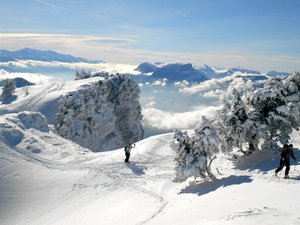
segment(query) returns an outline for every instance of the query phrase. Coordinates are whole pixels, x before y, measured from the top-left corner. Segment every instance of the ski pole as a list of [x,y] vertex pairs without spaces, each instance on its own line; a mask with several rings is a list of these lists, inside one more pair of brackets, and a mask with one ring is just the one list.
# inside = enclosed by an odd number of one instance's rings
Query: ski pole
[[134,148],[136,148],[136,152],[138,156],[140,162],[141,158],[140,155],[136,147],[136,145],[134,145]]

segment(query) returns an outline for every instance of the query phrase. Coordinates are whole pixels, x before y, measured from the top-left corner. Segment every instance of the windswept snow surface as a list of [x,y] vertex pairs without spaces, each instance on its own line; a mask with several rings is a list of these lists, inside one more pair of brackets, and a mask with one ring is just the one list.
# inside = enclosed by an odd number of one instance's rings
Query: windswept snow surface
[[[300,175],[300,166],[291,165],[291,177],[296,178],[287,180],[274,177],[274,170],[277,166],[278,160],[276,156],[270,156],[263,154],[253,155],[252,160],[248,159],[248,164],[237,163],[236,169],[229,156],[220,155],[214,162],[212,170],[218,178],[214,181],[200,181],[196,182],[192,180],[182,183],[175,183],[171,180],[175,177],[174,168],[173,153],[169,145],[173,134],[167,134],[151,137],[137,143],[136,148],[132,150],[131,161],[128,165],[124,163],[124,153],[123,149],[108,152],[94,153],[56,135],[49,130],[31,126],[21,126],[22,120],[18,121],[12,120],[16,115],[0,116],[1,131],[11,128],[19,129],[18,142],[13,137],[8,139],[0,133],[0,224],[11,225],[96,225],[103,224],[107,225],[126,224],[130,225],[155,224],[189,225],[208,224],[300,224],[300,184],[298,179]],[[299,148],[298,133],[293,136],[294,147]],[[42,146],[39,153],[34,153],[29,146]],[[299,159],[300,155],[297,150],[296,155]]]

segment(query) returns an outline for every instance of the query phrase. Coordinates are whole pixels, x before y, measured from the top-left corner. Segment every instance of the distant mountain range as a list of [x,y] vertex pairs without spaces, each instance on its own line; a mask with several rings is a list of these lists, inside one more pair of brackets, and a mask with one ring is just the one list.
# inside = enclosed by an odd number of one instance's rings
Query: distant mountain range
[[102,61],[90,60],[84,58],[76,57],[75,57],[71,55],[63,54],[61,54],[57,52],[49,50],[46,51],[28,48],[23,49],[15,51],[1,50],[0,51],[0,62],[5,62],[21,60],[29,60],[44,61],[49,62],[53,61],[64,62],[72,63],[77,62],[84,62],[95,63],[100,62]]
[[167,80],[172,82],[177,81],[181,81],[185,80],[191,82],[202,82],[209,79],[216,78],[221,78],[235,74],[237,77],[241,77],[245,79],[253,80],[266,80],[270,76],[285,76],[289,73],[281,72],[271,71],[267,73],[262,73],[258,71],[246,69],[238,67],[227,69],[217,69],[213,67],[206,65],[198,68],[189,63],[187,64],[182,64],[178,63],[165,65],[157,63],[144,62],[139,65],[135,70],[140,72],[143,74],[138,76],[133,76],[133,78],[139,82],[153,80],[162,79],[166,78]]
[[[131,74],[126,74],[131,77],[137,82],[150,82],[161,79],[166,79],[170,82],[176,82],[185,80],[189,82],[195,82],[199,83],[214,78],[221,78],[235,74],[244,78],[247,79],[247,77],[252,80],[261,80],[266,79],[270,76],[284,76],[289,74],[284,72],[271,71],[267,73],[261,73],[258,71],[246,69],[238,67],[227,69],[212,67],[205,65],[201,67],[195,67],[189,63],[184,64],[182,63],[174,63],[172,64],[144,62],[137,66],[136,71],[141,72],[138,76]],[[31,60],[47,62],[59,62],[76,63],[80,62],[91,63],[103,63],[103,61],[96,61],[64,54],[49,50],[47,51],[28,48],[26,48],[16,51],[0,50],[0,62],[5,62],[21,60]],[[75,69],[71,67],[64,67],[52,65],[45,66],[43,65],[29,65],[25,67],[19,67],[14,65],[4,64],[0,68],[10,72],[22,72],[51,74],[73,74]]]

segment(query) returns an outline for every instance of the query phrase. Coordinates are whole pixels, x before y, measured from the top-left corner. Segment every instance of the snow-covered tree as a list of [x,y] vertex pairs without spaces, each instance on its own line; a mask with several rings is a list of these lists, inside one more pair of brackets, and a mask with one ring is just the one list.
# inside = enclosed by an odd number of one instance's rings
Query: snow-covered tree
[[5,80],[4,81],[4,85],[2,90],[1,99],[3,101],[4,101],[13,96],[14,90],[15,92],[16,86],[15,81],[11,79],[7,79]]
[[[115,75],[112,75],[114,74],[110,74],[107,72],[103,71],[97,72],[92,74],[91,71],[88,71],[88,72],[83,69],[80,71],[76,71],[75,74],[75,80],[85,79],[93,77],[98,77],[109,78]],[[118,72],[116,75],[119,75]]]
[[29,87],[27,86],[26,85],[24,89],[25,95],[25,96],[29,95]]
[[233,98],[231,102],[224,102],[223,107],[221,110],[220,116],[219,120],[220,120],[221,125],[219,128],[220,132],[223,142],[222,148],[224,151],[228,151],[234,147],[242,148],[243,138],[244,140],[243,133],[243,129],[242,124],[246,121],[247,117],[246,110],[246,106],[244,102],[242,100],[239,93],[234,88],[233,93]]
[[56,127],[58,134],[94,151],[100,151],[113,149],[122,147],[129,143],[133,143],[142,139],[143,135],[141,107],[139,101],[139,95],[140,91],[137,84],[131,79],[124,76],[118,75],[106,79],[102,79],[98,82],[86,85],[77,91],[73,92],[61,97],[58,110]]
[[183,181],[190,177],[200,177],[204,178],[208,176],[212,178],[215,176],[211,172],[210,165],[215,156],[219,151],[219,143],[218,139],[217,134],[212,124],[209,120],[202,116],[202,122],[198,125],[194,131],[194,135],[190,137],[186,132],[179,131],[175,131],[174,140],[171,144],[172,149],[175,151],[175,159],[176,167],[175,165],[176,176],[175,180],[179,182]]
[[288,142],[293,129],[299,129],[300,123],[299,115],[300,115],[300,73],[295,73],[285,78],[273,78],[269,80],[263,88],[256,91],[248,97],[249,104],[257,114],[257,116],[259,123],[259,135],[263,140],[262,149],[275,150],[279,150],[281,145]]
[[76,71],[75,74],[75,80],[86,79],[91,77],[92,75],[91,76],[91,71],[88,71],[88,72],[83,69],[80,71]]
[[[198,166],[203,170],[204,168],[204,170],[208,176],[213,177],[210,166],[219,151],[220,151],[219,146],[219,138],[217,133],[211,121],[206,118],[203,115],[201,123],[196,127],[194,131],[195,135],[194,151],[194,155],[198,157],[200,156],[201,158],[205,157],[205,165],[202,165],[202,163]],[[203,173],[200,173],[201,176],[203,176]],[[196,161],[200,161],[202,160],[198,160]],[[202,166],[201,168],[200,165]]]
[[[243,96],[238,92],[234,90],[232,102],[225,102],[222,109],[219,114],[218,122],[217,126],[219,134],[223,142],[222,149],[226,151],[230,151],[237,148],[247,155],[260,148],[264,150],[279,150],[281,145],[287,142],[293,129],[299,129],[300,123],[300,73],[295,73],[285,78],[273,78],[266,82],[264,87],[253,92],[248,92]],[[260,139],[262,142],[259,147]]]
[[296,72],[291,75],[284,80],[284,93],[283,91],[287,104],[287,109],[288,114],[286,114],[286,115],[291,122],[292,125],[294,129],[299,130],[300,126],[300,73]]
[[235,147],[246,154],[251,154],[254,150],[258,148],[259,138],[258,131],[259,133],[258,126],[257,115],[255,111],[251,111],[251,109],[247,104],[242,98],[242,94],[234,89],[233,92],[233,99],[229,102],[225,101],[223,107],[220,111],[219,116],[216,123],[216,127],[219,135],[222,141],[222,145],[221,147],[222,151],[227,152],[232,151]]
[[219,151],[219,144],[222,140],[221,150],[226,152],[232,151],[235,147],[247,155],[258,149],[267,150],[278,150],[282,144],[287,142],[293,129],[299,130],[300,124],[300,73],[295,73],[285,78],[273,78],[268,81],[263,88],[253,91],[249,90],[244,96],[239,92],[234,89],[232,101],[224,102],[224,106],[220,111],[217,120],[213,124],[204,117],[202,121],[194,131],[194,135],[190,136],[186,132],[176,131],[174,135],[174,140],[171,145],[175,152],[176,172],[176,181],[183,181],[190,177],[214,177],[210,169],[210,165],[215,156]]
[[174,141],[171,142],[171,146],[172,148],[175,152],[175,159],[174,157],[175,163],[175,168],[176,176],[175,181],[176,181],[180,182],[185,180],[189,177],[193,175],[193,174],[188,172],[191,172],[187,170],[187,160],[193,156],[192,150],[192,146],[193,144],[192,140],[189,136],[186,131],[184,133],[180,130],[176,130],[174,134]]

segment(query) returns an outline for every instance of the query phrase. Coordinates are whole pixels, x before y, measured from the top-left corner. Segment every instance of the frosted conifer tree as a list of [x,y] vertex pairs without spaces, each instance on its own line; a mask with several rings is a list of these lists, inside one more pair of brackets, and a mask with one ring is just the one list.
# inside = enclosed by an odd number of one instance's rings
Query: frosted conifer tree
[[287,142],[293,129],[299,129],[300,123],[299,119],[300,103],[300,73],[295,73],[286,78],[274,78],[267,82],[263,89],[259,89],[252,95],[248,97],[249,103],[257,113],[260,126],[260,135],[264,142],[262,145],[262,149],[271,150],[279,150],[280,148],[279,143],[283,144]]
[[285,97],[286,103],[287,101],[287,106],[286,110],[282,113],[286,115],[286,116],[291,122],[292,127],[297,130],[299,130],[300,126],[300,73],[296,72],[291,75],[284,80],[284,89],[283,93]]
[[[80,71],[76,71],[75,74],[75,80],[85,79],[93,77],[98,77],[109,78],[115,76],[112,74],[107,73],[109,72],[102,71],[92,74],[91,71],[88,71],[88,72],[83,69]],[[118,73],[115,75],[119,75]]]
[[4,85],[2,91],[1,97],[0,97],[2,101],[6,101],[8,98],[12,97],[14,92],[16,88],[16,85],[14,80],[10,79],[6,79],[5,81],[4,79]]
[[91,77],[92,76],[90,71],[88,72],[83,69],[80,71],[76,71],[75,74],[75,80],[86,79]]
[[218,139],[217,134],[210,121],[204,117],[202,117],[202,121],[197,127],[194,131],[194,135],[190,138],[187,133],[188,132],[176,131],[173,138],[176,139],[172,142],[171,146],[175,152],[175,161],[176,165],[175,169],[176,173],[175,181],[181,182],[185,180],[190,177],[200,177],[204,178],[208,176],[212,178],[215,176],[211,172],[210,165],[215,156],[219,151],[219,143]]
[[189,177],[193,174],[189,174],[187,168],[186,169],[187,164],[187,160],[193,156],[191,149],[193,143],[191,139],[188,135],[187,132],[183,132],[180,130],[176,130],[174,136],[174,141],[170,143],[172,148],[175,152],[175,159],[174,157],[175,163],[175,168],[176,176],[175,181],[181,182],[185,180]]
[[222,151],[227,152],[231,151],[235,148],[247,155],[251,154],[251,153],[259,148],[259,141],[261,134],[264,128],[261,124],[258,113],[252,108],[250,106],[247,101],[243,100],[241,93],[233,89],[233,99],[229,102],[224,102],[223,109],[219,112],[219,116],[215,124],[222,143],[221,147]]
[[223,124],[224,124],[223,128],[225,132],[224,133],[224,146],[223,146],[225,150],[232,149],[233,147],[237,147],[241,148],[242,146],[243,134],[242,129],[242,125],[243,123],[247,118],[244,101],[242,101],[239,93],[234,89],[233,92],[233,97],[232,102],[224,105],[223,112],[221,115],[223,119]]
[[[231,151],[235,147],[239,149],[247,155],[252,153],[255,149],[270,150],[279,150],[281,145],[287,142],[293,129],[299,129],[300,125],[300,73],[295,73],[285,78],[273,78],[268,81],[263,88],[247,94],[244,102],[239,93],[234,90],[232,102],[225,102],[223,107],[219,114],[217,126],[219,134],[223,142],[222,149],[226,151]],[[259,146],[259,139],[263,140],[262,146]]]
[[203,177],[207,175],[211,177],[215,177],[214,176],[211,172],[211,170],[210,166],[216,155],[220,150],[219,147],[219,138],[217,133],[211,121],[206,118],[203,115],[201,123],[196,127],[194,131],[195,133],[194,154],[195,155],[197,159],[194,163],[195,166],[199,168],[199,175]]

